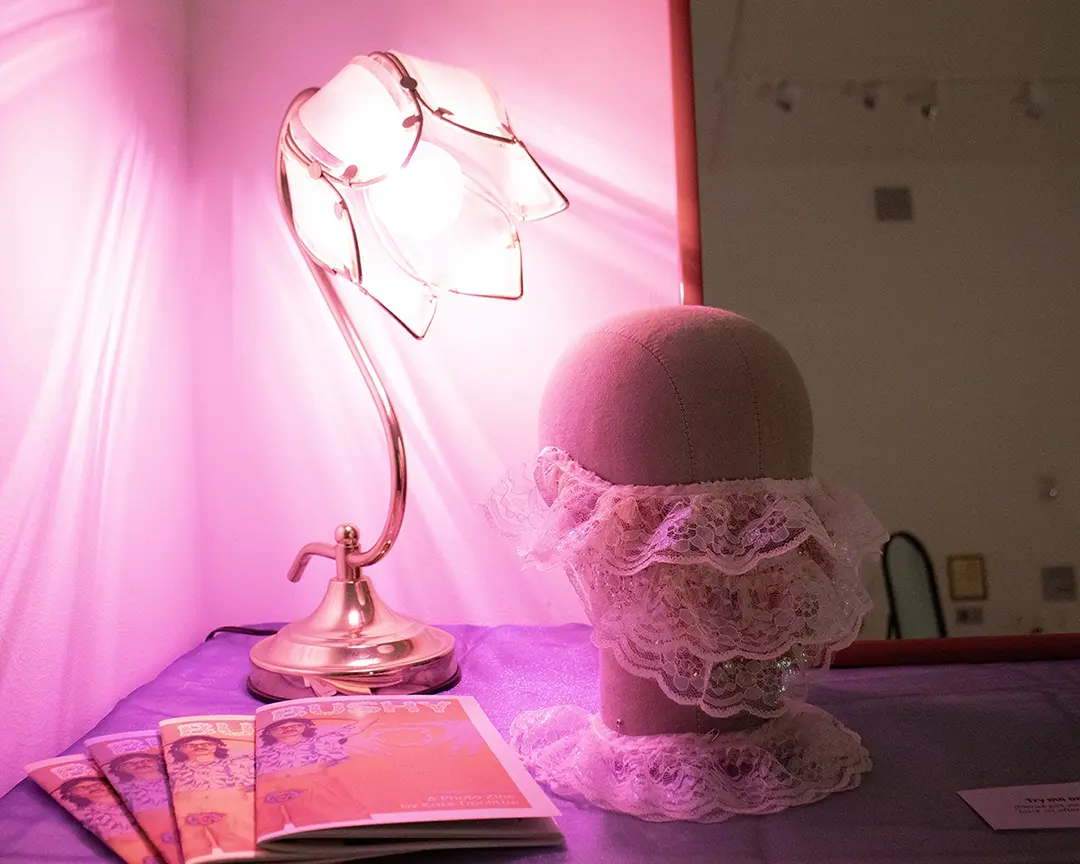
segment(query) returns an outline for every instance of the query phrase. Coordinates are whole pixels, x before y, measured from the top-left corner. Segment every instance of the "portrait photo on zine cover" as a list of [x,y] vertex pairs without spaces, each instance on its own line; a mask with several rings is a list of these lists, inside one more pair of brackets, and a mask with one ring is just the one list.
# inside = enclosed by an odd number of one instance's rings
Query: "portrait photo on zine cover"
[[255,855],[254,796],[254,728],[251,716],[230,716],[181,717],[160,723],[161,740],[172,794],[173,807],[185,861],[190,864],[214,860],[228,854]]
[[532,806],[495,755],[460,702],[433,697],[429,699],[337,700],[330,702],[305,700],[261,708],[256,712],[257,822],[260,841],[299,830],[425,819],[473,819],[506,815],[505,811]]
[[152,729],[97,737],[86,740],[85,745],[88,753],[107,778],[150,841],[168,864],[182,864],[183,860],[180,850],[178,829],[172,812],[166,766],[162,752],[158,729]]
[[164,864],[163,860],[148,843],[106,778],[98,769],[88,755],[72,755],[34,763],[26,768],[30,777],[88,830],[101,840],[128,864]]

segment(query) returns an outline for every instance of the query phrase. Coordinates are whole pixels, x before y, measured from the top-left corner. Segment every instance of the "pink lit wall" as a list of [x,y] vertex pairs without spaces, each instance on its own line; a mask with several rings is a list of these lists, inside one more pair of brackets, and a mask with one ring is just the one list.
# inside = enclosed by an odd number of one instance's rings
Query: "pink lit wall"
[[192,413],[191,314],[179,243],[185,228],[183,50],[183,9],[171,0],[8,0],[0,5],[0,520],[0,703],[5,706],[5,732],[0,738],[0,793],[21,778],[25,761],[55,754],[88,729],[120,696],[156,673],[203,631],[205,614],[194,543],[196,509]]
[[288,619],[310,612],[332,572],[328,564],[313,566],[299,586],[287,583],[284,573],[300,544],[330,537],[338,521],[355,520],[369,540],[381,525],[388,488],[384,443],[370,399],[278,215],[271,170],[274,141],[282,114],[296,91],[324,82],[354,55],[390,48],[483,72],[498,85],[518,133],[572,201],[568,212],[522,228],[526,296],[516,303],[450,296],[442,301],[427,339],[418,343],[367,298],[347,289],[352,310],[381,365],[403,421],[411,467],[410,506],[397,547],[370,572],[384,598],[400,610],[438,622],[548,622],[581,619],[579,603],[561,575],[522,573],[511,545],[493,534],[475,506],[506,467],[536,452],[535,419],[543,386],[559,352],[603,318],[631,309],[679,302],[668,12],[666,0],[412,0],[390,4],[349,0],[197,0],[192,4],[189,61],[192,161],[197,196],[200,276],[193,284],[196,300],[201,555],[215,624]]
[[283,575],[297,548],[351,519],[369,536],[381,525],[388,484],[381,432],[365,390],[278,216],[270,168],[280,115],[298,89],[324,82],[354,54],[389,48],[476,69],[497,82],[519,133],[573,203],[568,213],[522,228],[527,297],[515,303],[451,296],[442,303],[427,340],[416,342],[357,291],[349,301],[383,369],[405,427],[411,466],[410,508],[396,550],[372,572],[384,597],[400,609],[437,622],[555,622],[582,618],[578,602],[560,575],[522,573],[511,545],[492,534],[475,506],[506,467],[535,453],[536,407],[552,363],[586,328],[625,310],[679,302],[667,0],[187,0],[0,0],[0,629],[0,704],[11,706],[0,742],[0,793],[21,777],[24,762],[57,753],[80,736],[121,697],[219,624],[291,619],[313,609],[331,572],[315,565],[300,585],[289,585]]

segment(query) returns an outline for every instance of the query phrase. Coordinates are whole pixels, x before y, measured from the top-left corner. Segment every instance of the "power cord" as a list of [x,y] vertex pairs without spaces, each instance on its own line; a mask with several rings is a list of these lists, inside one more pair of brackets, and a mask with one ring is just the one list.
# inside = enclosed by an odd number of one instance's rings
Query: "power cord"
[[239,626],[223,626],[215,629],[209,633],[204,641],[209,641],[220,633],[235,633],[245,635],[255,635],[262,636],[271,635],[277,633],[280,628],[271,628],[273,629]]

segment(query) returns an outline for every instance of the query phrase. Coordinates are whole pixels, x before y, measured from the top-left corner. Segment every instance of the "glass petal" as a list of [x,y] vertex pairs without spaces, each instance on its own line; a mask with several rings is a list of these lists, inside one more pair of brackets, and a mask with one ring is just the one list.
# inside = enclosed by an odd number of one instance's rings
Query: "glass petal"
[[287,208],[291,214],[296,233],[300,241],[313,258],[332,272],[344,275],[358,284],[361,278],[357,238],[348,205],[328,180],[322,177],[313,178],[307,166],[285,148],[280,154]]
[[438,299],[433,288],[401,267],[389,250],[384,248],[382,239],[368,215],[361,189],[351,189],[346,193],[351,205],[360,243],[364,250],[362,290],[376,301],[414,336],[419,339],[426,335],[436,311]]
[[396,267],[392,272],[382,274],[379,278],[370,277],[365,280],[363,289],[415,337],[420,340],[426,335],[437,308],[438,299],[428,286]]
[[534,221],[562,211],[568,206],[567,200],[534,160],[521,142],[509,142],[476,135],[459,127],[429,120],[424,125],[422,145],[432,144],[452,154],[465,174],[484,190],[485,194],[518,221]]
[[504,196],[513,203],[515,216],[522,221],[536,221],[561,212],[569,207],[569,201],[532,156],[523,143],[519,142],[512,147],[507,148],[507,164],[504,177]]
[[417,82],[417,93],[432,113],[469,130],[509,140],[514,138],[505,108],[496,90],[485,78],[471,71],[414,57],[398,52],[391,52]]
[[465,176],[456,218],[448,224],[433,226],[422,219],[412,220],[382,206],[374,187],[364,190],[367,214],[385,248],[403,271],[435,289],[479,296],[515,299],[523,294],[520,242],[514,220],[482,187]]
[[290,124],[290,131],[299,148],[337,179],[358,183],[371,182],[397,169],[405,163],[420,133],[421,124],[409,122],[409,118],[418,116],[418,106],[410,91],[402,88],[396,68],[373,57],[357,57],[301,105]]

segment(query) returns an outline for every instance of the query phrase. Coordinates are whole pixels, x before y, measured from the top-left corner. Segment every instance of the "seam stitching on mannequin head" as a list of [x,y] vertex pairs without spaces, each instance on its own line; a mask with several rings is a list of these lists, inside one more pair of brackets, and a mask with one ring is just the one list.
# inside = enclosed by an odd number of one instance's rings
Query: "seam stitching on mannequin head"
[[[670,382],[678,402],[682,419],[688,454],[689,464],[689,472],[691,480],[696,479],[693,450],[686,408],[674,378],[658,355],[647,345],[634,337],[622,332],[607,329],[603,329],[598,332],[620,337],[643,349],[656,361]],[[759,462],[760,460],[760,446],[759,448]]]
[[740,344],[737,334],[732,333],[731,340],[737,350],[746,370],[750,383],[750,394],[754,412],[757,442],[758,471],[759,477],[763,472],[762,449],[761,421],[756,389],[756,383],[751,366]]

